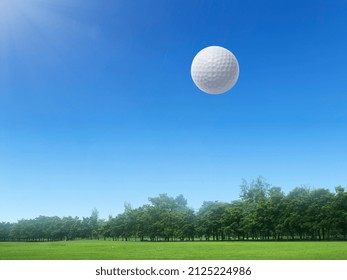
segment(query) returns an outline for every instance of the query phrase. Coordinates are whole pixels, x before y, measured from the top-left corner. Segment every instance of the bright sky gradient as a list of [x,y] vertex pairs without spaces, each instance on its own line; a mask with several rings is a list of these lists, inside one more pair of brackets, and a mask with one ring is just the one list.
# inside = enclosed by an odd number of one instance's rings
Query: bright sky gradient
[[[242,179],[251,180],[262,174],[272,185],[281,186],[285,192],[303,184],[334,190],[335,185],[347,185],[347,1],[291,0],[282,1],[226,0],[133,0],[0,0],[0,221],[14,222],[22,218],[32,218],[42,215],[74,216],[87,217],[96,206],[102,218],[121,213],[125,201],[137,207],[148,202],[148,198],[164,193],[174,196],[183,193],[191,207],[198,209],[205,200],[231,201],[238,198]],[[191,80],[189,68],[196,53],[208,45],[221,45],[235,53],[240,65],[240,80],[230,92],[216,96],[200,92]]]

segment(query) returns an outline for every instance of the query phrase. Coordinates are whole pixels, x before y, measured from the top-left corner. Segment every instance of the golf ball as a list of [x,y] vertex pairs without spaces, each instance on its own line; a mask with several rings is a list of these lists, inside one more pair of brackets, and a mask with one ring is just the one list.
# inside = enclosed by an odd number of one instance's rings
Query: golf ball
[[199,89],[210,94],[219,94],[224,93],[231,89],[237,82],[239,75],[239,65],[237,60],[233,53],[223,47],[217,46],[211,46],[201,50],[193,59],[191,67],[191,75],[194,82]]

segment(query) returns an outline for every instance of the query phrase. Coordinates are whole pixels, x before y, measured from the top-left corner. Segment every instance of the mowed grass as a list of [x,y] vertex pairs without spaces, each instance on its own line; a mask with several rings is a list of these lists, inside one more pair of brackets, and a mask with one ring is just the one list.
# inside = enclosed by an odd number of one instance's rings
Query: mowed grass
[[0,259],[6,260],[347,260],[347,242],[197,242],[133,242],[81,240],[82,241],[52,242],[0,242]]

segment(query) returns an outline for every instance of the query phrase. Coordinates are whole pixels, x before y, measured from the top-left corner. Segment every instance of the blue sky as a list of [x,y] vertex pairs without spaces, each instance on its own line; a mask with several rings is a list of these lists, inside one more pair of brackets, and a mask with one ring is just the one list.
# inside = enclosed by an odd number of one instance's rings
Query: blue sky
[[[123,212],[123,202],[130,202],[134,208],[146,204],[149,198],[164,192],[172,196],[183,194],[188,200],[188,204],[197,210],[205,200],[231,201],[237,199],[242,178],[251,180],[263,175],[271,185],[280,186],[285,192],[304,184],[331,189],[347,183],[347,30],[347,1],[274,1],[150,0],[146,1],[76,0],[2,0],[0,7],[0,221],[15,221],[40,215],[89,216],[95,206],[103,218]],[[220,45],[232,51],[240,63],[240,75],[237,85],[228,93],[216,96],[200,92],[191,80],[189,68],[196,53],[208,45]]]

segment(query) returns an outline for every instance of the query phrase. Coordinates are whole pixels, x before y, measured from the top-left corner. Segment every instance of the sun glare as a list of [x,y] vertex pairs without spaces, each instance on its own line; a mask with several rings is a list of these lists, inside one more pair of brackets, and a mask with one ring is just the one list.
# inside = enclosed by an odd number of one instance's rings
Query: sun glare
[[7,39],[9,36],[14,37],[18,31],[18,27],[24,22],[22,20],[26,13],[26,7],[28,6],[28,2],[23,0],[0,0],[0,40]]
[[0,21],[3,23],[7,21],[7,20],[11,20],[12,17],[15,16],[16,12],[18,11],[17,8],[21,5],[23,1],[15,0],[0,0]]
[[16,77],[18,71],[12,70],[20,68],[27,73],[31,73],[32,65],[35,61],[31,58],[36,56],[39,51],[46,50],[46,61],[50,60],[50,53],[54,58],[54,51],[58,48],[59,42],[64,42],[63,36],[69,29],[65,27],[65,23],[68,19],[58,12],[61,5],[67,5],[65,0],[0,0],[0,83],[7,77]]
[[78,20],[78,16],[81,9],[85,9],[86,5],[82,5],[83,0],[0,0],[0,94],[2,84],[16,84],[19,74],[32,82],[40,83],[40,74],[48,69],[57,69],[60,67],[65,67],[69,62],[68,58],[74,51],[74,49],[79,40],[89,39],[91,35],[89,26]]
[[69,11],[69,8],[79,2],[75,1],[71,4],[65,0],[51,0],[47,1],[37,0],[0,0],[0,44],[6,45],[13,44],[22,47],[28,44],[28,40],[34,40],[31,38],[39,36],[56,38],[58,36],[69,31],[69,26],[67,26],[70,22],[69,17],[66,17],[64,11]]

